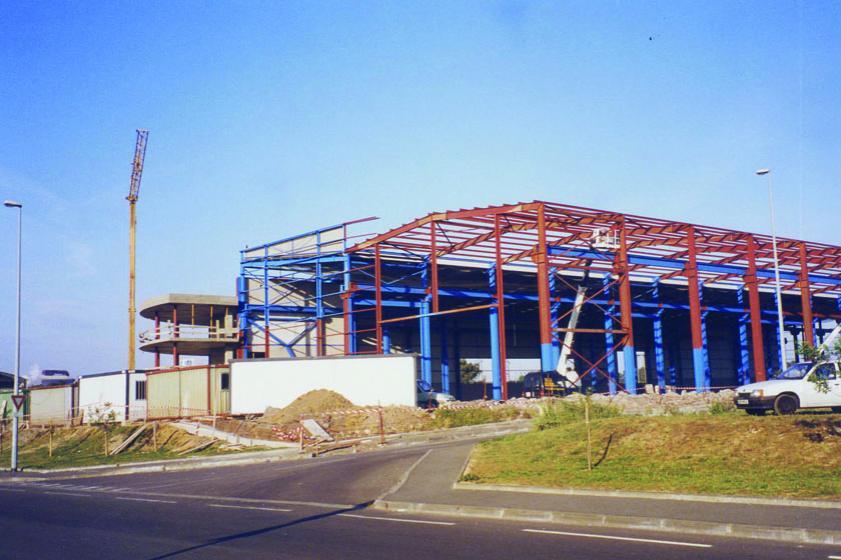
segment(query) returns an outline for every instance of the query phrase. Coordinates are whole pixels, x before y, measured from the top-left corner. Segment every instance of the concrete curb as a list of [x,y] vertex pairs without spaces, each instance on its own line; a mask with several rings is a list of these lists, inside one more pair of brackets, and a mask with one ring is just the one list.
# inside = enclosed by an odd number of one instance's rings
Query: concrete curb
[[533,486],[503,485],[457,482],[452,485],[454,490],[485,491],[555,495],[603,497],[680,501],[714,503],[726,503],[752,505],[798,507],[821,509],[841,509],[841,501],[832,501],[770,498],[743,496],[681,494],[670,493],[580,489],[572,488],[553,488]]
[[566,525],[643,530],[724,537],[770,540],[783,542],[808,544],[841,545],[841,531],[812,530],[799,528],[756,526],[743,524],[707,522],[661,518],[624,516],[494,507],[421,503],[378,500],[373,503],[371,509],[404,513],[420,513],[434,515],[562,524]]

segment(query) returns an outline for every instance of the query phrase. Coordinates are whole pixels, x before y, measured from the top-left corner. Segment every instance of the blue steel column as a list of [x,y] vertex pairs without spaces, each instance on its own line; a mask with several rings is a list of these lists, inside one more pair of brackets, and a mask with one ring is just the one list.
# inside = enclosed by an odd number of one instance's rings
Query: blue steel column
[[[701,312],[701,331],[703,358],[704,378],[704,385],[705,389],[709,390],[711,386],[711,370],[710,366],[708,345],[707,326],[707,317],[709,313],[708,309]],[[700,301],[703,307],[703,281],[699,281],[699,295]]]
[[[610,294],[606,293],[609,298],[611,303],[606,312],[604,320],[605,336],[605,346],[606,362],[609,378],[609,393],[614,396],[617,391],[617,383],[618,373],[616,361],[615,350],[614,336],[611,331],[615,328],[613,317],[616,311],[616,307]],[[607,273],[603,279],[603,285],[606,286],[611,283],[611,276]]]
[[[557,321],[560,314],[560,310],[561,306],[559,294],[556,294],[557,285],[557,281],[556,277],[557,269],[553,267],[549,267],[549,293],[551,301],[550,311],[551,325],[555,328],[560,326]],[[557,364],[560,358],[561,348],[560,333],[553,331],[552,341],[553,353],[553,362]],[[565,367],[565,364],[560,364],[561,368]]]
[[385,326],[382,329],[382,354],[391,354],[391,340],[390,331],[389,327]]
[[[739,343],[740,355],[739,384],[747,384],[751,382],[750,375],[750,351],[748,341],[748,327],[750,320],[749,312],[739,314],[738,321]],[[744,290],[745,286],[740,286],[736,291],[738,305],[743,308],[745,304]]]
[[[653,320],[654,347],[655,351],[655,366],[659,389],[662,394],[666,389],[665,366],[665,362],[663,338],[662,317],[664,312],[662,308],[658,308]],[[659,281],[654,282],[653,296],[658,305],[660,302]]]
[[316,355],[322,357],[325,353],[324,318],[322,273],[321,250],[321,232],[316,232],[316,261],[315,268],[316,280],[315,284],[316,298],[316,338],[317,342]]
[[450,390],[449,360],[448,351],[448,332],[446,319],[442,318],[439,321],[440,352],[441,378],[442,391],[449,394]]
[[[492,396],[494,400],[502,399],[501,358],[498,313],[498,307],[494,306],[489,308],[489,321],[490,343],[492,366]],[[490,292],[494,295],[494,301],[496,302],[496,266],[492,264],[488,270]]]
[[240,344],[239,353],[239,358],[248,358],[250,353],[250,328],[246,306],[248,304],[247,281],[242,270],[241,274],[237,281],[238,307],[238,312],[239,344]]
[[[430,295],[426,294],[420,303],[420,339],[421,361],[421,378],[431,385],[432,381],[432,362],[430,313],[431,309],[430,303],[431,299]],[[428,263],[424,263],[423,268],[421,273],[422,285],[425,290],[428,287],[429,275],[429,270]]]
[[455,322],[453,332],[453,340],[454,354],[453,359],[455,366],[455,382],[456,388],[455,395],[457,399],[461,400],[462,395],[461,386],[461,355],[460,346],[459,327],[458,322]]

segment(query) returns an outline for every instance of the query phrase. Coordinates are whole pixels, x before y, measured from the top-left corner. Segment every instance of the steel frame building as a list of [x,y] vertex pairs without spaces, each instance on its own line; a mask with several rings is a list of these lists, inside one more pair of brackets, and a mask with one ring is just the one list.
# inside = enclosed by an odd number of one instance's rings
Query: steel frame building
[[[421,355],[420,378],[450,391],[461,354],[460,337],[474,339],[474,353],[487,352],[492,361],[493,398],[508,399],[506,363],[510,354],[539,357],[543,372],[555,370],[563,349],[574,360],[576,373],[594,390],[637,392],[640,383],[689,387],[700,391],[764,378],[778,367],[786,345],[775,332],[774,263],[770,236],[540,201],[433,213],[378,235],[350,236],[349,228],[373,218],[345,223],[243,250],[238,288],[240,357],[353,354],[416,351]],[[828,328],[841,321],[841,246],[778,238],[781,287],[786,330],[791,339],[817,344]],[[581,313],[581,321],[570,322],[571,315]],[[577,291],[585,295],[575,305]]]

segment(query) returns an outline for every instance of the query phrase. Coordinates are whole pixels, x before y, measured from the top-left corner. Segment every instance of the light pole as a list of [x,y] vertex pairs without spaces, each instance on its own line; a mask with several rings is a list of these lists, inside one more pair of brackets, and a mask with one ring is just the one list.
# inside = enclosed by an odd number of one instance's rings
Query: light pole
[[[18,212],[18,240],[17,263],[17,301],[16,324],[16,339],[15,354],[13,395],[17,396],[19,392],[20,358],[21,303],[21,260],[22,252],[21,248],[22,228],[22,203],[11,200],[6,200],[3,205],[10,208],[17,208]],[[13,415],[12,430],[11,470],[16,472],[18,465],[18,427],[19,423],[18,410]]]
[[775,276],[775,287],[777,306],[778,324],[780,343],[781,366],[782,370],[787,369],[787,362],[785,349],[784,328],[784,324],[780,278],[778,252],[776,235],[775,212],[771,176],[771,170],[767,168],[763,168],[756,171],[757,175],[767,177],[772,237],[772,241]]

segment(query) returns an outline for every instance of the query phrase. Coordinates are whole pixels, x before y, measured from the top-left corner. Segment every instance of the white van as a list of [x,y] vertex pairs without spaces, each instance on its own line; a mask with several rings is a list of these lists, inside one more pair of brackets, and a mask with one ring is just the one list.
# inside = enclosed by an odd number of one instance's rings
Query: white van
[[[792,414],[799,409],[816,408],[831,408],[833,412],[841,413],[841,366],[834,362],[801,362],[793,364],[784,371],[777,374],[767,381],[754,383],[738,387],[735,402],[737,407],[753,415],[762,415],[768,410],[773,410],[778,414]],[[821,380],[825,384],[826,392],[821,391],[813,379]]]

